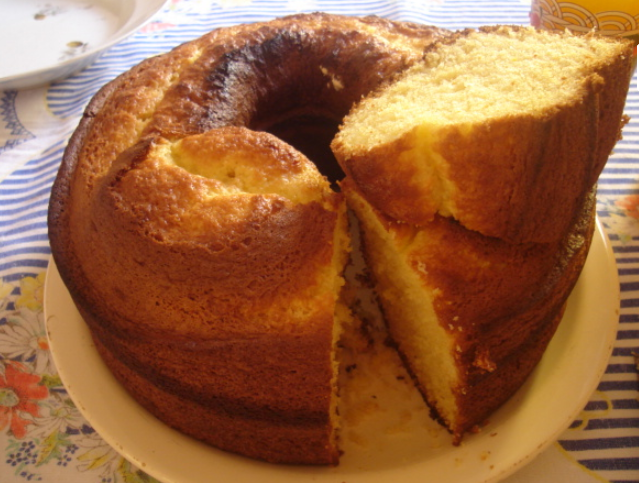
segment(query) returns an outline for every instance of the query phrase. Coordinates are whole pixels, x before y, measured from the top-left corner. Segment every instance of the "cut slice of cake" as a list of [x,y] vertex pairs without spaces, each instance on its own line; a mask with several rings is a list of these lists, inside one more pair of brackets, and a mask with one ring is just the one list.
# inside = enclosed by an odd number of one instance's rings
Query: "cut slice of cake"
[[364,254],[375,281],[377,294],[393,341],[435,417],[448,428],[458,443],[464,434],[483,422],[520,387],[542,356],[562,317],[566,301],[585,262],[594,226],[594,195],[590,195],[572,224],[568,235],[556,243],[515,245],[465,229],[453,220],[437,215],[433,221],[421,227],[414,227],[391,220],[368,202],[349,179],[341,186],[359,221]]
[[363,100],[349,113],[332,145],[337,158],[346,173],[375,208],[393,218],[418,226],[431,222],[436,214],[451,216],[470,229],[513,242],[545,242],[561,240],[598,176],[621,132],[623,108],[632,67],[632,43],[593,35],[579,36],[554,34],[529,28],[501,26],[465,31],[436,43],[426,50],[424,62],[411,67],[396,81]]

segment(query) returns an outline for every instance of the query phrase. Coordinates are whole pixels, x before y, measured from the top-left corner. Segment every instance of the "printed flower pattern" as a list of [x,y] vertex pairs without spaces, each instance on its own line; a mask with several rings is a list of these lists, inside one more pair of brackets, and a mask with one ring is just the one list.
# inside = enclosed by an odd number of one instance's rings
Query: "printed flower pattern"
[[56,372],[49,348],[48,339],[45,331],[42,311],[38,312],[34,315],[23,309],[8,314],[5,318],[5,323],[0,331],[0,352],[13,360],[28,361],[32,363],[37,374],[51,374]]
[[33,133],[28,130],[22,123],[18,117],[16,106],[17,91],[13,90],[8,90],[4,91],[0,91],[0,133],[6,140],[4,144],[0,144],[0,153],[6,150],[12,149],[21,144],[35,137]]
[[639,220],[639,195],[630,195],[615,201],[615,205],[621,208],[625,212],[626,216]]
[[62,469],[68,467],[84,481],[94,481],[104,483],[151,483],[155,480],[130,463],[111,448],[93,429],[72,402],[57,373],[49,348],[43,312],[43,292],[45,277],[45,271],[37,275],[29,275],[12,282],[0,279],[0,441],[4,441],[5,463],[14,470],[15,481],[39,481],[42,477],[42,470],[50,464]]
[[598,213],[603,224],[611,232],[617,234],[621,243],[626,244],[639,237],[639,195],[634,194],[616,198],[602,198],[598,199]]
[[48,388],[41,384],[41,376],[29,373],[24,365],[11,361],[5,368],[4,374],[0,381],[0,431],[8,427],[16,438],[21,439],[26,436],[28,424],[33,424],[33,419],[39,416],[40,410],[38,402],[48,396]]
[[27,276],[21,279],[20,284],[20,288],[21,294],[16,301],[16,307],[25,307],[33,311],[37,311],[42,310],[44,297],[44,291],[45,271],[35,277]]

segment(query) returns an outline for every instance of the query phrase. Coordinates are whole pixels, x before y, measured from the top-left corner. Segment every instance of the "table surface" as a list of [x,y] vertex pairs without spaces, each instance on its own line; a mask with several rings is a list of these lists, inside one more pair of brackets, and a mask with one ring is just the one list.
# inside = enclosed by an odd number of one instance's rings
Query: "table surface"
[[[113,47],[87,69],[62,81],[32,89],[0,91],[0,481],[7,483],[28,481],[59,482],[140,482],[154,479],[118,454],[98,434],[73,405],[59,377],[48,347],[43,310],[43,286],[50,257],[46,218],[50,190],[67,141],[76,126],[84,106],[101,85],[150,55],[156,54],[218,27],[305,11],[325,11],[349,14],[376,14],[399,20],[409,20],[454,29],[499,23],[528,24],[529,0],[478,1],[464,0],[379,0],[343,2],[339,0],[217,0],[171,0],[151,21],[132,36]],[[617,338],[607,369],[591,399],[571,426],[533,461],[505,480],[510,483],[543,482],[639,482],[639,218],[639,92],[634,74],[625,112],[631,118],[599,181],[597,212],[614,252],[620,283],[621,300]],[[438,481],[433,475],[424,475],[423,481]]]

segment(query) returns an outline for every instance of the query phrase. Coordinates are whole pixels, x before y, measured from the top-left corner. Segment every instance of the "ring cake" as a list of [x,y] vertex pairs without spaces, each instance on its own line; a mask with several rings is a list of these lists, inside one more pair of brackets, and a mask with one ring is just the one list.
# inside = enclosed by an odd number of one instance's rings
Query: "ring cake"
[[[586,259],[594,223],[594,184],[623,126],[622,111],[630,75],[632,51],[628,44],[594,36],[572,37],[508,27],[453,33],[431,27],[367,17],[356,18],[316,13],[215,30],[164,55],[148,59],[103,87],[90,103],[67,148],[51,195],[49,229],[54,261],[106,364],[135,399],[166,424],[219,448],[275,463],[336,464],[339,458],[339,336],[352,319],[343,275],[351,250],[347,210],[356,214],[367,260],[391,338],[434,416],[452,433],[456,444],[516,391],[540,359],[561,318],[565,303]],[[548,51],[570,48],[569,82],[561,94],[546,95],[542,83],[567,67]],[[505,84],[527,81],[528,98],[544,101],[521,107],[503,92]],[[491,60],[490,73],[466,67],[483,50]],[[341,168],[331,159],[330,141]],[[521,87],[511,97],[523,98]]]

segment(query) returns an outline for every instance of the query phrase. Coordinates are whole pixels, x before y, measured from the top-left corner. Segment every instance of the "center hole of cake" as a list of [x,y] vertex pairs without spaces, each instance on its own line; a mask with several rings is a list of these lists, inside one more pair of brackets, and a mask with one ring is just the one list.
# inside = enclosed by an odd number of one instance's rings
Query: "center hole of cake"
[[276,136],[300,151],[312,161],[323,175],[327,177],[334,189],[338,189],[337,181],[343,180],[344,174],[330,148],[330,144],[338,130],[339,122],[324,116],[306,115],[298,115],[272,123],[260,129]]

